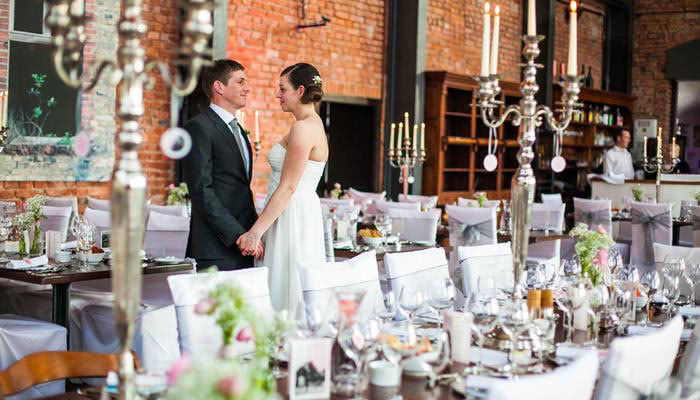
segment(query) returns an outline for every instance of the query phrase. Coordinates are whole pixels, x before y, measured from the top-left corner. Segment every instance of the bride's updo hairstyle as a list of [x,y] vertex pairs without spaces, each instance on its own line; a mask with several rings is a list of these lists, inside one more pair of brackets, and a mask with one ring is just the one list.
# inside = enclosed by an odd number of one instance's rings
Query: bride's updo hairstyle
[[321,101],[323,97],[322,81],[318,70],[313,66],[307,63],[298,63],[284,69],[280,75],[281,77],[286,75],[293,88],[296,90],[300,86],[304,86],[305,90],[300,100],[302,104],[317,103]]

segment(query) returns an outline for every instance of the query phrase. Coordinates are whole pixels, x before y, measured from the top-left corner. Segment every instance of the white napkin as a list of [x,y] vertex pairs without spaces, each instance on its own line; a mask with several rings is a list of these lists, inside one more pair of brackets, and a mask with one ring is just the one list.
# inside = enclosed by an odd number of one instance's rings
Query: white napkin
[[[634,325],[627,328],[628,335],[642,335],[655,332],[659,329],[658,327]],[[691,329],[683,329],[681,336],[681,341],[687,341],[691,338],[692,331]]]
[[556,354],[557,357],[561,357],[575,359],[580,357],[592,351],[596,351],[596,349],[565,345],[563,344],[558,346],[557,345]]
[[13,269],[26,269],[30,268],[39,267],[48,264],[48,257],[45,255],[33,258],[28,258],[21,260],[11,260],[9,266]]
[[77,247],[77,241],[70,241],[61,244],[60,247],[61,250],[65,250],[72,249]]
[[499,383],[503,382],[503,379],[485,376],[479,375],[468,375],[466,382],[467,387],[470,387],[482,389],[489,389],[495,385]]
[[484,365],[491,366],[501,366],[508,363],[508,353],[503,351],[495,350],[486,348],[482,349],[474,346],[469,349],[469,362],[475,362],[480,359]]
[[700,316],[700,307],[694,306],[684,306],[679,308],[679,313],[683,316],[689,316],[693,317]]
[[347,239],[343,240],[338,240],[334,242],[334,248],[337,249],[347,249],[351,248],[352,244],[352,243],[351,239]]

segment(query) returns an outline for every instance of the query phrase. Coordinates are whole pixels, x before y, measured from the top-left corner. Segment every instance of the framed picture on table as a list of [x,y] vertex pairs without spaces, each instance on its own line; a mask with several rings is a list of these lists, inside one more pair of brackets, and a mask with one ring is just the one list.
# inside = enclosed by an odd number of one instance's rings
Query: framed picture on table
[[107,248],[111,248],[111,241],[110,243],[111,235],[111,231],[107,230],[106,231],[102,231],[100,234],[100,246],[102,249]]
[[288,389],[289,399],[326,399],[330,397],[331,357],[331,352],[333,341],[328,338],[309,338],[307,339],[293,339],[290,341],[291,345],[289,367]]

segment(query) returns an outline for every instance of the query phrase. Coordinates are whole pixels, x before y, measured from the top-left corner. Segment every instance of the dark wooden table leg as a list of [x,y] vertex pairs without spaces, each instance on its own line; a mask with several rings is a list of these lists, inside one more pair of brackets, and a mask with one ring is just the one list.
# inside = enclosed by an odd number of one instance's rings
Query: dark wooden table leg
[[680,226],[681,225],[673,224],[672,233],[672,245],[675,246],[679,246]]
[[52,309],[53,313],[52,319],[55,324],[65,327],[67,330],[67,343],[70,344],[69,312],[70,302],[70,283],[65,283],[61,284],[53,284],[53,305]]

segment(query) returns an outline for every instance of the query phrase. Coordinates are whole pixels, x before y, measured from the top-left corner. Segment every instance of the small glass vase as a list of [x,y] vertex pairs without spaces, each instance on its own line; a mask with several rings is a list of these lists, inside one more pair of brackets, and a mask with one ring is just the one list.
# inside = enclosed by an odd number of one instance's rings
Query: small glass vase
[[33,227],[31,246],[29,253],[30,255],[34,256],[43,255],[43,235],[38,222]]
[[26,231],[25,231],[20,234],[18,246],[18,254],[22,256],[24,256],[28,254],[27,249],[27,236],[28,236]]

